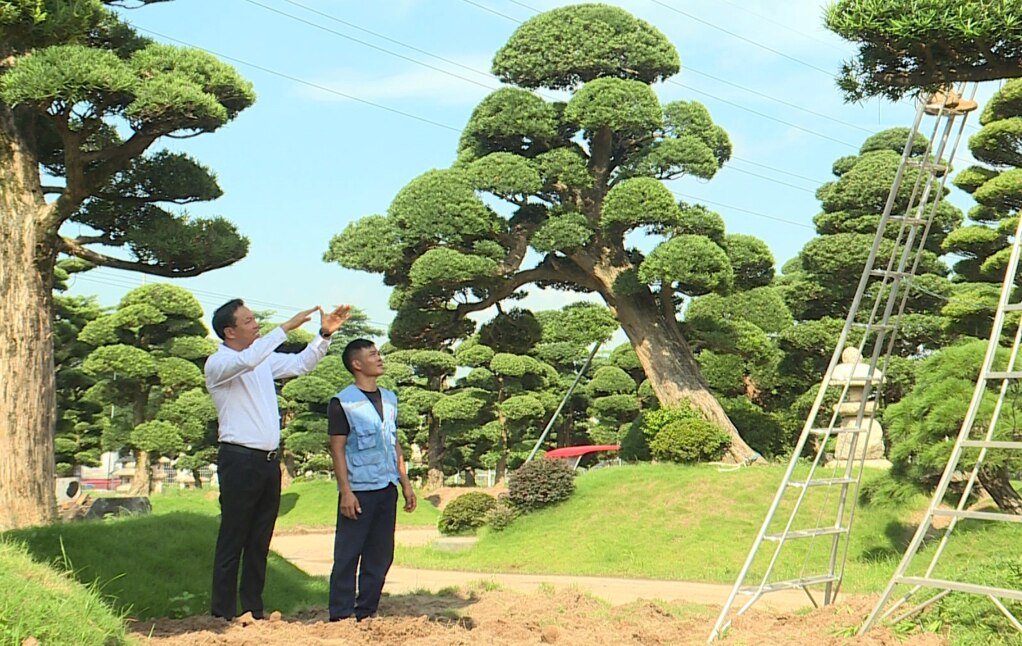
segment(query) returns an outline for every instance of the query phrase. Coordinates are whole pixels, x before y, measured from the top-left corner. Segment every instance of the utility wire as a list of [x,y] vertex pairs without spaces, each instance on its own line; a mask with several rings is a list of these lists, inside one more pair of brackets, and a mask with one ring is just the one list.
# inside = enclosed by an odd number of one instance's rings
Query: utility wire
[[808,62],[775,49],[754,40],[733,32],[659,0],[651,0],[653,3],[668,9],[683,16],[729,35],[757,47],[775,54],[826,75],[830,78],[834,78],[834,72],[817,66]]
[[253,63],[212,50],[198,46],[176,38],[148,29],[133,25],[135,29],[187,47],[207,52],[225,60],[256,69],[275,76],[377,108],[451,131],[460,133],[461,129],[410,113],[357,97],[317,83],[312,82]]

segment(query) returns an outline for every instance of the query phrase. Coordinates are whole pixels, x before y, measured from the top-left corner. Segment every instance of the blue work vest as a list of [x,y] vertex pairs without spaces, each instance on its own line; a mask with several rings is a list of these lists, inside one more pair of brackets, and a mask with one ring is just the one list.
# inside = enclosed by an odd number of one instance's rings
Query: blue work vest
[[352,384],[336,395],[347,418],[350,430],[345,451],[349,483],[353,491],[368,491],[381,489],[392,483],[399,484],[396,444],[397,397],[392,391],[380,387],[383,410],[382,421],[375,407],[365,394]]

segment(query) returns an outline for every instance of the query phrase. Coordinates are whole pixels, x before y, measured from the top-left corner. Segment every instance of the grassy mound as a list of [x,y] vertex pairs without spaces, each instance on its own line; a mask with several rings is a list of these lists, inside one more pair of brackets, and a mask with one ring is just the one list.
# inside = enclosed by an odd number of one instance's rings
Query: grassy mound
[[[35,560],[62,568],[66,566],[76,579],[87,584],[96,582],[101,593],[117,611],[138,619],[158,617],[180,617],[209,613],[212,562],[219,520],[208,515],[177,512],[165,514],[56,525],[8,532],[4,536],[8,541],[22,543]],[[310,576],[271,552],[264,601],[268,611],[277,610],[288,613],[305,608],[326,605],[327,584],[324,579]],[[77,643],[59,640],[45,643]]]
[[40,644],[64,644],[108,646],[127,643],[124,622],[104,603],[96,586],[82,585],[66,574],[32,560],[24,546],[8,541],[0,541],[0,644],[20,644],[29,637],[34,637]]
[[[561,504],[519,518],[504,532],[482,530],[479,542],[469,551],[453,552],[426,547],[397,547],[396,563],[402,566],[477,571],[614,576],[733,583],[759,530],[785,469],[781,464],[723,472],[713,467],[658,464],[614,467],[588,472],[578,477],[576,494]],[[844,589],[850,592],[877,592],[888,582],[928,502],[920,495],[906,503],[883,506],[859,505],[848,550]],[[1012,552],[1022,534],[1008,523],[978,525],[961,523],[941,562],[951,565],[982,560],[983,556]],[[824,537],[788,542],[773,580],[824,573],[831,543]],[[827,509],[832,523],[838,492],[814,486],[802,510]],[[752,571],[772,556],[774,543],[766,543]],[[866,482],[882,474],[869,469],[864,476]],[[923,568],[928,550],[915,560]]]

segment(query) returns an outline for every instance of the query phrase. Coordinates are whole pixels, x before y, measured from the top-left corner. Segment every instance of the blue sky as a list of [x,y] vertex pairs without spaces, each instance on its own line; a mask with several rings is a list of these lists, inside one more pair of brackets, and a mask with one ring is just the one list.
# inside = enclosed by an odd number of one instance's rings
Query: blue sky
[[[459,134],[477,103],[501,84],[487,73],[493,55],[516,27],[537,12],[571,3],[536,0],[383,0],[369,3],[338,0],[177,0],[123,13],[124,17],[156,40],[204,48],[227,59],[256,86],[257,103],[217,133],[165,144],[189,153],[214,170],[226,195],[214,202],[188,208],[196,216],[224,215],[251,240],[249,256],[231,267],[173,282],[194,291],[208,313],[230,297],[240,296],[256,309],[275,309],[281,321],[300,308],[350,303],[362,308],[381,328],[390,323],[389,291],[375,275],[347,270],[321,260],[330,239],[356,218],[385,212],[395,193],[418,174],[453,162]],[[688,201],[705,203],[724,217],[728,232],[756,235],[767,242],[780,268],[813,236],[812,218],[820,208],[813,191],[829,178],[833,160],[854,153],[868,134],[893,126],[910,126],[915,112],[910,102],[845,105],[832,77],[854,48],[822,28],[823,5],[815,0],[638,0],[613,2],[659,28],[680,51],[682,73],[655,88],[662,101],[698,100],[731,136],[735,157],[713,180],[680,179],[669,186]],[[99,269],[75,278],[71,294],[96,294],[103,305],[114,305],[130,288],[159,279],[117,270]],[[563,293],[533,289],[525,304],[535,309],[559,307],[572,298]],[[955,188],[953,200],[967,209],[971,200]]]

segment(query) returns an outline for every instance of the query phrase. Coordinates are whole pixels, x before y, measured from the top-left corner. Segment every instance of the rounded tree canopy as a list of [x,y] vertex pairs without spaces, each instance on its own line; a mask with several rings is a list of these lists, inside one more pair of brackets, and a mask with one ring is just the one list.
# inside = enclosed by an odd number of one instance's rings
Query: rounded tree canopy
[[826,10],[825,23],[829,29],[860,47],[856,58],[844,64],[838,83],[849,100],[860,100],[875,96],[884,96],[895,100],[920,88],[930,89],[956,81],[978,81],[1022,77],[1022,12],[1017,2],[980,0],[840,0],[830,4]]
[[492,71],[504,81],[527,88],[569,89],[601,77],[637,80],[647,84],[670,77],[679,71],[680,63],[677,51],[659,30],[622,9],[601,4],[583,4],[560,8],[540,14],[522,24],[495,56]]

